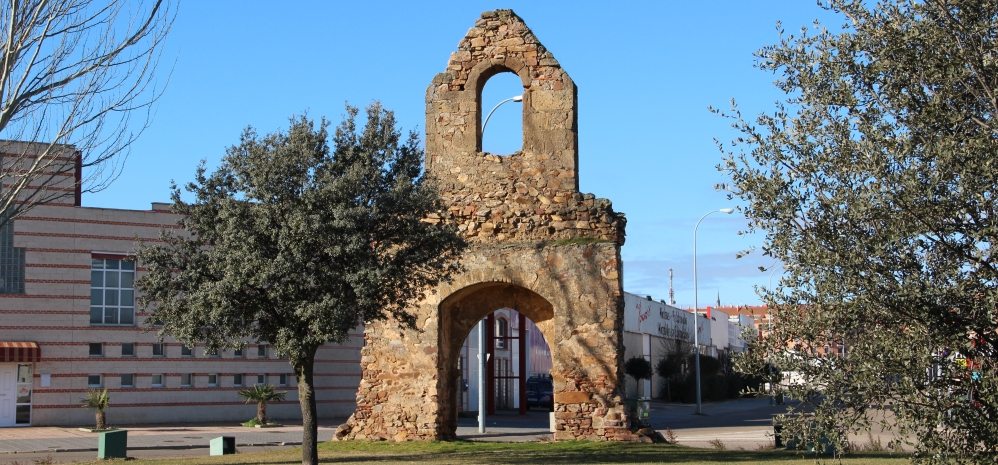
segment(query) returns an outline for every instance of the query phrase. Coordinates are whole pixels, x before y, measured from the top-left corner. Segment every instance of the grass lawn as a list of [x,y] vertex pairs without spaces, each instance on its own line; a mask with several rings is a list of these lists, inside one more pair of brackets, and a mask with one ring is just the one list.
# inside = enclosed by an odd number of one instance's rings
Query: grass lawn
[[[322,463],[406,463],[429,464],[622,464],[667,463],[696,464],[732,464],[744,465],[757,464],[815,464],[813,456],[804,457],[791,452],[696,449],[675,445],[602,442],[579,442],[491,443],[460,441],[448,442],[412,442],[404,443],[347,441],[321,443],[319,449]],[[129,465],[204,464],[258,464],[275,465],[300,463],[300,448],[289,448],[280,451],[212,457],[173,458],[169,459],[83,462],[95,464],[124,463]],[[878,454],[853,454],[842,459],[841,463],[848,465],[870,464],[881,465],[900,465],[908,462],[907,457]]]

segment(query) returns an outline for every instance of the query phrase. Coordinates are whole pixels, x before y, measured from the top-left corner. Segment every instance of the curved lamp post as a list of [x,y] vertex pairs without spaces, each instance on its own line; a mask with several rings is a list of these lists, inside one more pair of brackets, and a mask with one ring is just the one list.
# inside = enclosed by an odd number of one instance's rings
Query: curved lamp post
[[[485,372],[490,354],[486,354],[485,350],[486,340],[484,326],[485,319],[478,323],[478,360],[479,364],[478,371],[478,429],[479,433],[486,433],[485,416],[486,403],[485,400],[485,385],[486,381]],[[501,101],[494,106],[488,114],[482,126],[481,134],[484,136],[485,129],[489,120],[494,112],[502,105],[509,102],[520,102],[524,99],[522,95],[517,95]]]
[[505,99],[496,104],[491,110],[484,121],[481,132],[484,137],[485,129],[490,119],[493,114],[498,108],[504,104],[512,101],[515,102],[522,102],[523,96],[521,95],[518,95]]
[[708,216],[715,213],[731,214],[735,210],[732,208],[723,208],[708,212],[701,217],[697,222],[694,228],[693,249],[693,273],[694,295],[694,326],[693,330],[694,334],[695,358],[695,375],[696,397],[696,407],[695,414],[702,415],[701,387],[700,350],[698,332],[698,315],[698,289],[697,266],[697,233],[700,223]]

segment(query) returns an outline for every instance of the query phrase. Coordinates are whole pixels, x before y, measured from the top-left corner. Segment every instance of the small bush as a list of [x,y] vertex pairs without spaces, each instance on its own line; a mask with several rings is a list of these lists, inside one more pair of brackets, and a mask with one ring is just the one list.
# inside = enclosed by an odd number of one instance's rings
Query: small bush
[[674,376],[681,375],[683,360],[682,356],[679,354],[670,354],[670,355],[660,360],[659,361],[656,367],[656,373],[663,378],[669,378]]
[[674,431],[670,428],[667,428],[665,431],[664,435],[663,435],[667,443],[672,444],[677,444],[678,442],[677,436],[676,436]]
[[[700,363],[701,375],[711,375],[719,373],[721,371],[722,365],[720,361],[716,358],[711,356],[700,354]],[[689,366],[694,368],[695,361],[695,357],[691,354],[689,357]]]
[[650,379],[652,375],[652,370],[651,363],[643,357],[632,357],[625,362],[624,367],[625,373],[635,379],[635,381],[639,381],[643,379]]
[[261,423],[255,417],[251,419],[242,423],[242,426],[247,427],[256,427],[257,425],[261,425]]

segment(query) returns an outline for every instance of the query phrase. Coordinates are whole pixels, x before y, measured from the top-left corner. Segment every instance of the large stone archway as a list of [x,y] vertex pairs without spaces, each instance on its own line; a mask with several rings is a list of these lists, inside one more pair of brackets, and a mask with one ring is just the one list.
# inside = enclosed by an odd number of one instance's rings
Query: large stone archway
[[[456,367],[457,348],[476,321],[497,308],[510,307],[522,312],[542,329],[551,349],[557,439],[630,439],[620,395],[623,315],[620,251],[624,238],[624,215],[614,212],[609,201],[578,192],[577,107],[575,85],[556,60],[511,10],[486,11],[452,54],[446,70],[435,77],[427,90],[427,172],[437,180],[447,209],[425,220],[455,224],[471,245],[462,258],[463,272],[431,291],[410,310],[417,316],[417,330],[403,330],[393,321],[370,323],[365,329],[365,346],[362,352],[362,377],[357,396],[357,408],[342,434],[349,438],[402,440],[454,438],[455,429]],[[500,72],[515,72],[523,84],[523,150],[506,157],[481,152],[482,89],[489,78]]]
[[479,321],[494,311],[503,308],[514,309],[533,321],[543,334],[549,333],[553,319],[553,305],[541,295],[515,284],[504,282],[484,282],[474,284],[454,292],[440,303],[439,312],[441,320],[440,343],[440,355],[441,381],[440,394],[442,399],[453,399],[453,402],[444,404],[440,417],[442,422],[441,429],[444,437],[453,437],[456,429],[459,371],[458,367],[460,350],[464,339]]

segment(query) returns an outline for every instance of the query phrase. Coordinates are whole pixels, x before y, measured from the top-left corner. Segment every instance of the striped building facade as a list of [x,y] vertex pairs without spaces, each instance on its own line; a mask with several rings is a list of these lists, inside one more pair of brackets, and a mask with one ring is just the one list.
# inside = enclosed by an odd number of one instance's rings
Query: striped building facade
[[[206,353],[202,347],[185,347],[171,338],[162,339],[143,325],[147,314],[135,305],[134,280],[143,273],[142,264],[134,261],[134,252],[141,243],[158,241],[161,229],[176,228],[177,217],[169,211],[168,204],[153,204],[149,211],[81,207],[79,187],[79,153],[70,151],[63,161],[77,168],[59,172],[45,190],[62,194],[0,227],[0,426],[35,425],[91,425],[93,412],[79,406],[81,397],[91,388],[108,388],[111,402],[107,420],[112,424],[159,422],[237,421],[252,418],[256,407],[244,404],[238,390],[263,382],[288,391],[287,401],[273,403],[268,412],[273,419],[300,419],[295,378],[288,362],[278,357],[272,347],[259,341],[247,341],[243,349]],[[315,383],[319,417],[344,417],[353,412],[360,375],[359,359],[364,336],[358,329],[345,344],[323,346],[316,356]]]

